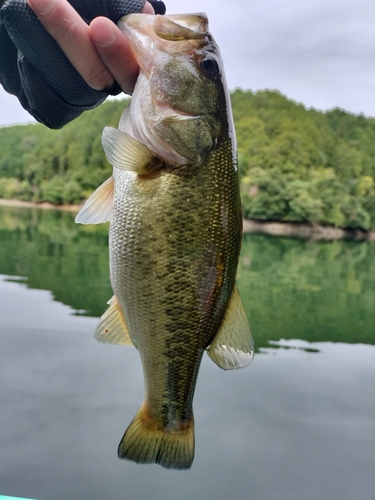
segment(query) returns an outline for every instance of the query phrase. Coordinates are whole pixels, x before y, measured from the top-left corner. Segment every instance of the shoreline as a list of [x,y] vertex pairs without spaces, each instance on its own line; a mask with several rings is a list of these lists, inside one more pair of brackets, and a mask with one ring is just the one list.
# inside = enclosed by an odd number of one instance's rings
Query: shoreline
[[359,241],[375,241],[375,232],[356,229],[345,229],[332,226],[324,226],[314,223],[287,222],[279,221],[264,221],[243,219],[243,233],[260,233],[274,236],[295,237],[313,240],[336,240],[345,239]]
[[[346,239],[358,241],[375,241],[375,231],[371,231],[367,232],[363,230],[338,228],[333,226],[324,226],[314,223],[287,222],[277,221],[263,221],[251,219],[243,219],[243,233],[259,233],[273,236],[294,237],[315,240],[335,240]],[[13,199],[0,199],[0,206],[6,206],[20,208],[35,208],[51,210],[61,210],[76,213],[79,211],[82,205],[55,205],[46,202],[42,203],[29,202]]]
[[24,201],[15,199],[0,199],[0,206],[6,206],[18,208],[31,208],[50,209],[68,211],[73,212],[77,212],[81,209],[81,205],[54,205],[48,202],[44,202],[40,203]]

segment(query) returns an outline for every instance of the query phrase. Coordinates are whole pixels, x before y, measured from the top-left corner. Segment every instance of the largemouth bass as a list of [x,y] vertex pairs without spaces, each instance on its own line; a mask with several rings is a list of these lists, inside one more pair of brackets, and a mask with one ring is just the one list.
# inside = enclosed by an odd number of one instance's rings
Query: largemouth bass
[[139,351],[144,371],[145,397],[143,404],[123,436],[118,449],[118,456],[142,463],[158,463],[167,468],[190,468],[194,457],[194,422],[192,404],[198,372],[204,350],[223,370],[246,367],[253,359],[253,343],[248,322],[235,283],[242,231],[242,224],[235,136],[229,97],[218,47],[208,29],[208,22],[205,14],[160,16],[133,14],[120,20],[119,26],[129,39],[140,68],[140,72],[131,102],[122,115],[119,129],[105,127],[102,139],[107,158],[114,168],[112,177],[96,190],[78,214],[76,221],[84,224],[110,221],[110,274],[114,295],[95,332],[96,339],[103,342],[135,346]]

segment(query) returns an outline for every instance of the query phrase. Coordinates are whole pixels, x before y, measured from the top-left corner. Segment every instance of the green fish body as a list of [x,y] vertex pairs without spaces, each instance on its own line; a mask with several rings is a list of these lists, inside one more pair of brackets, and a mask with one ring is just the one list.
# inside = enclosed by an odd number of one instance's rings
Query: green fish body
[[242,220],[237,167],[235,138],[229,99],[218,49],[207,29],[207,19],[203,14],[179,16],[130,15],[121,20],[119,26],[129,38],[141,69],[131,104],[125,111],[118,129],[105,128],[103,135],[103,145],[109,161],[114,167],[113,176],[92,195],[77,217],[77,222],[94,223],[110,220],[110,270],[114,296],[94,335],[99,341],[135,346],[141,355],[145,384],[145,400],[119,445],[118,456],[143,463],[158,463],[167,468],[190,468],[194,455],[194,424],[192,404],[198,371],[204,351],[223,369],[240,368],[249,364],[253,356],[253,344],[247,320],[235,283],[242,231]]

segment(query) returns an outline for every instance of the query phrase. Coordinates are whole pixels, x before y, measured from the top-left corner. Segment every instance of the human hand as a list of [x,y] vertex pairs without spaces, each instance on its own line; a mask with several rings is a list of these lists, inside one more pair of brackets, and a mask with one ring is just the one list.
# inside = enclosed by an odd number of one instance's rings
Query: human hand
[[[95,43],[96,49],[102,61],[107,68],[114,79],[114,84],[118,84],[125,93],[132,94],[135,85],[139,70],[138,64],[131,50],[128,40],[120,30],[107,17],[99,17],[92,20],[89,31],[92,41]],[[166,9],[163,1],[157,0],[151,0],[146,1],[141,13],[150,14],[165,14]],[[96,88],[92,83],[91,87]],[[89,85],[91,84],[86,80]]]
[[[34,9],[39,12],[40,22],[24,0],[0,0],[0,81],[6,90],[18,97],[22,105],[37,119],[51,128],[59,128],[86,110],[94,107],[104,101],[108,94],[116,94],[123,90],[131,93],[135,82],[138,69],[124,36],[108,18],[115,22],[124,15],[133,12],[140,12],[144,6],[144,0],[70,0],[71,6],[64,0],[43,0],[31,0]],[[155,6],[161,6],[161,13],[166,10],[162,1],[150,0]],[[151,6],[146,4],[145,11],[152,12]],[[87,24],[98,16],[103,16],[92,22],[91,27]]]
[[[56,41],[73,66],[77,70],[88,85],[95,90],[106,90],[110,93],[119,93],[120,89],[129,94],[132,93],[138,73],[138,66],[130,48],[128,40],[111,20],[107,17],[95,17],[89,26],[67,0],[28,0],[28,3],[46,30]],[[145,2],[142,12],[152,14],[156,13],[150,2]],[[113,19],[117,18],[116,14],[111,13]]]

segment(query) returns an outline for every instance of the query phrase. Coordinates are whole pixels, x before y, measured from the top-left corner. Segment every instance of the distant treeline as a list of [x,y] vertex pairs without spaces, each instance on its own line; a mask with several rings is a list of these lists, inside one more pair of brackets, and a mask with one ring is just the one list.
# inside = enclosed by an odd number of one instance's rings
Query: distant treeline
[[[245,217],[264,220],[305,221],[344,227],[375,230],[375,120],[337,110],[324,113],[306,109],[276,92],[244,92],[237,90],[231,95],[237,135],[243,207]],[[39,124],[0,128],[0,198],[14,198],[39,202],[46,201],[56,204],[80,202],[111,174],[112,169],[106,160],[101,144],[101,133],[105,125],[116,127],[127,101],[108,101],[95,110],[87,112],[59,131],[52,131]]]

